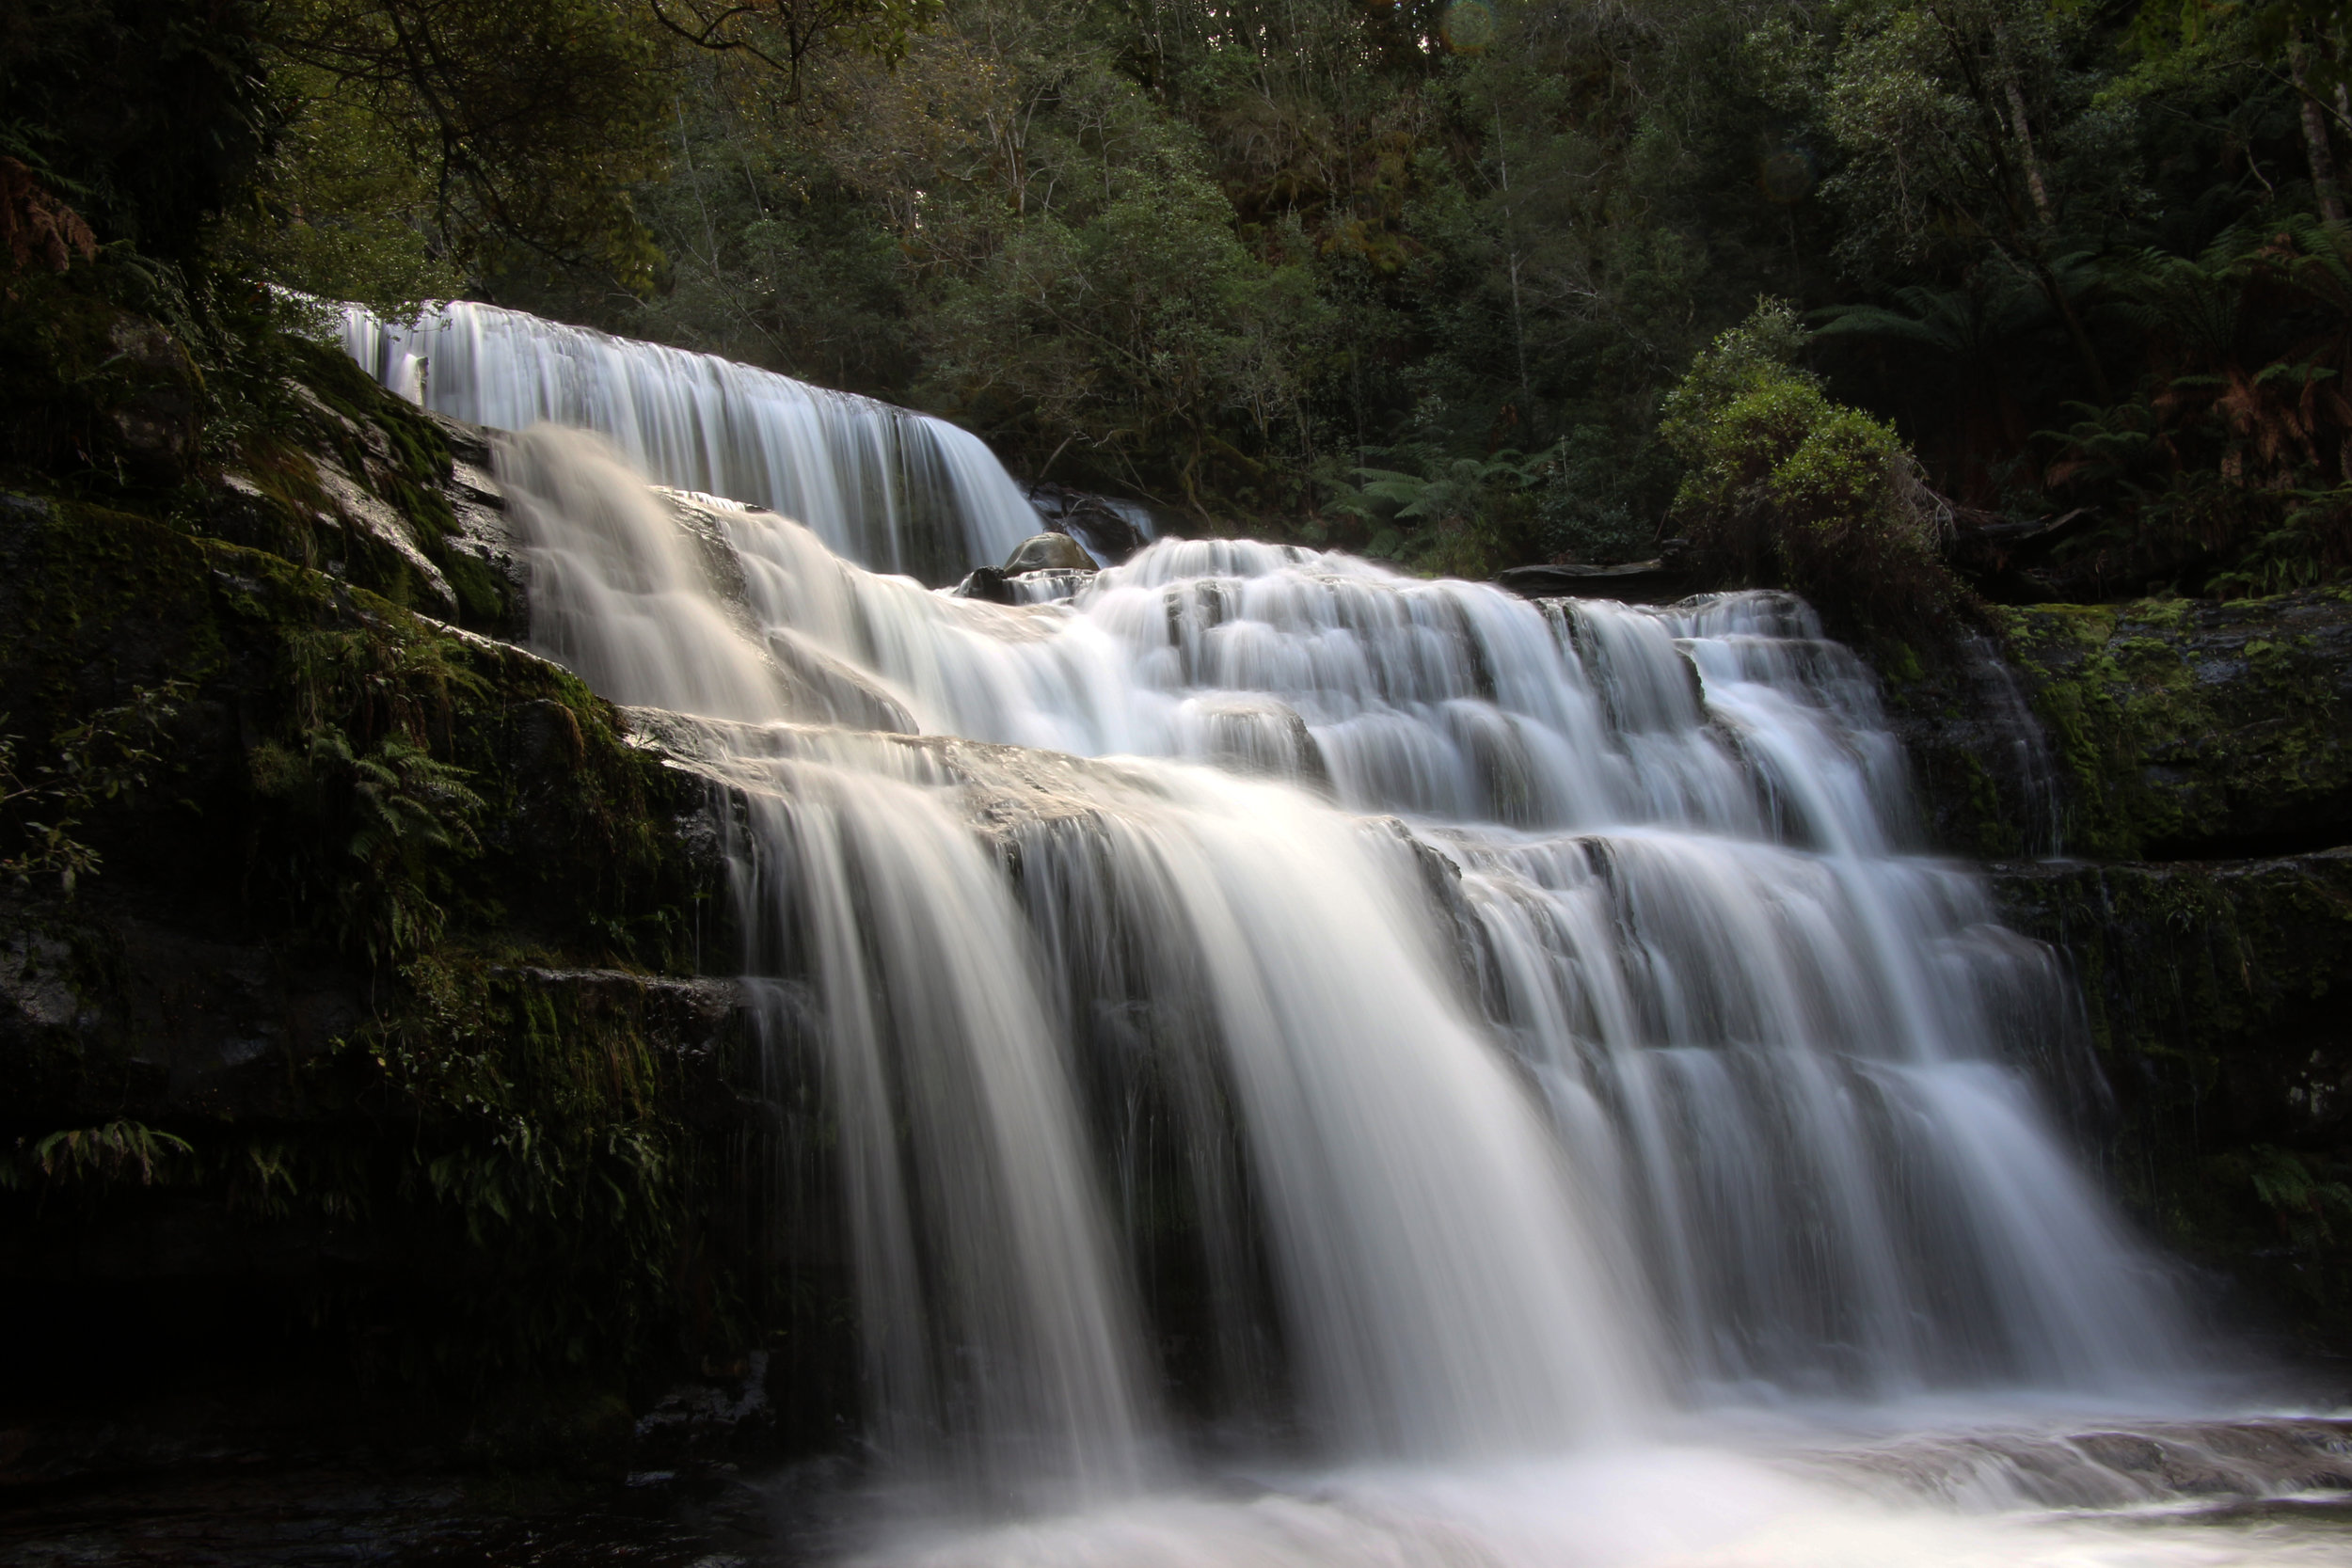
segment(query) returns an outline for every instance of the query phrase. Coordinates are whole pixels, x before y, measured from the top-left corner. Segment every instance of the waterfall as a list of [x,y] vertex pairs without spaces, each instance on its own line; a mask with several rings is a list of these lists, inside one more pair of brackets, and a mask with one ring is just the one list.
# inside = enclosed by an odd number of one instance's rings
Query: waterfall
[[2166,1281],[2064,1154],[2024,1065],[2066,1048],[2067,990],[2047,952],[2001,929],[1975,876],[1914,852],[1904,767],[1867,671],[1793,598],[1747,592],[1652,610],[1412,579],[1344,556],[1245,541],[1165,540],[1043,602],[1005,606],[950,597],[847,562],[814,531],[771,512],[655,497],[593,437],[542,427],[507,441],[500,463],[531,572],[532,639],[617,700],[672,711],[657,723],[720,801],[750,971],[806,1000],[822,1050],[863,1326],[870,1432],[891,1460],[995,1495],[1113,1495],[1151,1478],[1187,1422],[1250,1421],[1277,1448],[1362,1461],[1551,1453],[1634,1429],[1659,1410],[1769,1390],[1854,1399],[1994,1386],[2125,1391],[2176,1375],[2184,1359]]
[[873,569],[948,583],[977,564],[994,565],[1042,526],[1036,511],[979,438],[943,420],[708,356],[632,341],[469,301],[436,305],[415,322],[389,323],[358,307],[343,308],[342,334],[344,350],[384,385],[414,403],[469,422],[515,432],[544,421],[599,432],[642,473],[660,483],[767,507],[803,522],[836,552]]

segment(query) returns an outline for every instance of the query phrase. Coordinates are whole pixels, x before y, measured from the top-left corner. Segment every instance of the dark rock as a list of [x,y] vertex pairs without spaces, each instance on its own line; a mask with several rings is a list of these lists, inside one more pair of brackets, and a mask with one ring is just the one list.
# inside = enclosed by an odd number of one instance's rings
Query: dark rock
[[2352,967],[2352,847],[2311,854],[2241,861],[2093,863],[2063,861],[1994,863],[1989,870],[2005,920],[2065,952],[2081,986],[2088,1024],[2121,1088],[2186,1069],[2182,1087],[2196,1094],[2206,1136],[2222,1140],[2352,1139],[2352,1022],[2344,1016],[2336,992]]
[[2026,698],[2045,726],[2066,783],[2064,846],[2069,851],[2112,858],[2271,853],[2352,842],[2352,594],[2324,590],[2247,601],[2156,599],[2117,606],[2044,605],[1997,611],[2004,647],[2023,677]]
[[1121,505],[1104,497],[1043,481],[1028,487],[1028,499],[1051,531],[1068,533],[1079,540],[1096,560],[1114,564],[1123,562],[1147,543],[1143,533]]
[[1629,603],[1668,604],[1688,596],[1692,588],[1689,573],[1661,560],[1613,565],[1540,564],[1508,568],[1495,578],[1497,584],[1525,598],[1579,597],[1609,598]]
[[1041,604],[1070,600],[1099,574],[1090,567],[1082,569],[1050,568],[1022,572],[1009,577],[1006,581],[1013,602],[1025,604]]
[[1007,605],[1019,603],[1018,595],[1008,583],[1006,573],[998,567],[982,566],[973,570],[951,591],[954,596]]
[[111,302],[79,271],[64,277],[21,273],[10,277],[6,309],[0,309],[0,463],[13,461],[38,471],[85,476],[103,487],[151,490],[166,489],[186,478],[197,452],[203,384],[199,369],[180,343],[159,323]]
[[109,327],[107,341],[112,351],[107,366],[123,384],[123,391],[103,409],[118,451],[144,480],[157,483],[171,483],[183,476],[195,451],[199,426],[198,403],[200,380],[195,366],[178,341],[159,325],[126,312]]
[[2233,1284],[2234,1308],[2299,1350],[2342,1354],[2352,1342],[2352,1023],[2342,996],[2352,969],[2352,847],[2244,861],[2097,863],[2057,862],[1994,863],[1992,887],[2005,923],[2058,949],[2079,982],[2087,1032],[2114,1096],[2114,1116],[2097,1133],[2108,1175],[2160,1240]]
[[771,1439],[776,1424],[775,1410],[769,1399],[770,1354],[755,1349],[727,1365],[706,1365],[701,1379],[669,1390],[635,1421],[631,1443],[630,1461],[641,1473],[653,1468],[675,1470],[690,1464],[721,1460],[728,1454],[756,1449]]

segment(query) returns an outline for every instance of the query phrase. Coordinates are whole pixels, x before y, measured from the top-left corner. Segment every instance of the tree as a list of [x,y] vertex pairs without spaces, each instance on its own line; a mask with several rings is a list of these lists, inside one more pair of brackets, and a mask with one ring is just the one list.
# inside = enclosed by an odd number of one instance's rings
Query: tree
[[167,0],[8,0],[0,6],[0,154],[21,160],[93,225],[102,240],[133,242],[151,256],[186,261],[200,251],[207,222],[241,200],[276,134],[278,115],[262,82],[263,48],[259,0],[230,0],[201,8]]
[[[273,187],[278,226],[407,224],[416,232],[418,256],[463,270],[526,257],[596,269],[628,286],[645,287],[657,258],[634,214],[628,187],[662,169],[661,122],[668,98],[649,19],[629,0],[265,0],[265,36],[278,62],[275,79],[291,120],[305,133]],[[340,198],[327,210],[305,203],[315,193]],[[300,256],[304,246],[292,242],[277,254]]]
[[894,65],[903,58],[913,37],[937,22],[944,0],[646,0],[656,22],[674,37],[697,48],[759,62],[782,77],[786,101],[797,106],[804,101],[807,72],[813,61],[834,52],[848,52]]
[[1759,31],[1752,45],[1758,55],[1783,62],[1782,99],[1817,114],[1847,160],[1823,189],[1847,220],[1838,248],[1850,266],[1963,261],[1980,247],[2038,291],[2065,328],[2086,385],[2103,403],[2112,397],[2108,373],[2084,320],[2068,256],[2120,199],[2112,178],[2066,178],[2087,168],[2128,167],[2129,109],[2099,103],[2080,57],[2086,44],[2080,20],[2032,0],[1870,0],[1851,11],[1835,41],[1800,34],[1788,23]]

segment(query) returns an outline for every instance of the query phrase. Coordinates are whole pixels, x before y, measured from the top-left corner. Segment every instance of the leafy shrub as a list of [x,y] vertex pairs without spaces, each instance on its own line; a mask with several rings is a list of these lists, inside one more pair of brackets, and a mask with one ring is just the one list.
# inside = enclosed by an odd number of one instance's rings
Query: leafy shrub
[[1663,404],[1660,435],[1688,466],[1671,515],[1692,544],[1693,565],[1703,579],[1720,586],[1774,586],[1797,592],[1847,629],[1894,634],[1947,625],[1963,594],[1939,557],[1951,509],[1926,487],[1908,451],[1888,425],[1826,397],[1817,378],[1794,362],[1806,338],[1789,306],[1762,300],[1748,320],[1702,351]]
[[1359,519],[1372,531],[1362,553],[1429,575],[1482,578],[1510,562],[1510,543],[1528,513],[1527,496],[1549,454],[1528,460],[1509,450],[1486,458],[1450,457],[1414,443],[1385,453],[1412,466],[1408,468],[1361,467],[1349,469],[1361,485],[1330,479],[1334,496],[1327,510]]
[[1576,425],[1555,450],[1552,461],[1546,467],[1536,506],[1537,547],[1545,560],[1556,562],[1599,564],[1637,561],[1657,555],[1661,499],[1672,491],[1676,475],[1670,454],[1655,440],[1642,435],[1630,439],[1607,425],[1586,423]]

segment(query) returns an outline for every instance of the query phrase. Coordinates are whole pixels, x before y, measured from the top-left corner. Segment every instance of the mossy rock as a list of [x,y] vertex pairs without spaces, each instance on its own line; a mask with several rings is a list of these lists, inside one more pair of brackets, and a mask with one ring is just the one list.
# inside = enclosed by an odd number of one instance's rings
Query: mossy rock
[[[215,303],[200,309],[176,286],[111,253],[101,264],[60,276],[18,274],[0,282],[0,484],[55,499],[139,513],[324,570],[398,604],[495,635],[515,631],[521,608],[514,585],[491,559],[497,552],[464,526],[453,482],[453,455],[443,423],[380,388],[343,354],[262,317],[230,332]],[[198,335],[184,340],[153,317],[120,303],[123,297],[142,297]],[[208,377],[191,346],[203,344],[226,364]],[[213,341],[191,324],[199,314],[213,320]]]
[[[247,1301],[278,1331],[326,1334],[372,1376],[404,1382],[532,1375],[548,1367],[645,1367],[744,1347],[769,1230],[752,1220],[774,1128],[745,1089],[769,1076],[735,1022],[729,989],[677,976],[728,955],[703,784],[627,734],[621,716],[564,670],[517,648],[437,624],[332,576],[132,512],[21,494],[0,506],[0,699],[25,778],[43,778],[66,735],[142,690],[170,693],[147,782],[88,806],[73,828],[103,858],[69,899],[53,879],[18,890],[0,917],[0,1197],[6,1272],[41,1299],[91,1246],[108,1251],[126,1289]],[[412,842],[389,862],[361,852],[370,828],[350,760],[414,756],[463,784],[463,832]],[[437,913],[431,929],[379,947],[368,903],[396,879]]]
[[2352,594],[2320,591],[2234,602],[2156,599],[2118,606],[2040,606],[1997,611],[2006,648],[2023,676],[2067,780],[2066,849],[2101,858],[2258,853],[2352,842]]
[[2253,1305],[2310,1351],[2352,1354],[2352,1031],[2344,1004],[2352,974],[2352,847],[2304,855],[2221,863],[2002,864],[1993,867],[1994,889],[2006,922],[2064,952],[2081,985],[2085,1021],[2119,1112],[2108,1132],[2109,1175],[2167,1243],[2250,1291]]

